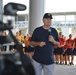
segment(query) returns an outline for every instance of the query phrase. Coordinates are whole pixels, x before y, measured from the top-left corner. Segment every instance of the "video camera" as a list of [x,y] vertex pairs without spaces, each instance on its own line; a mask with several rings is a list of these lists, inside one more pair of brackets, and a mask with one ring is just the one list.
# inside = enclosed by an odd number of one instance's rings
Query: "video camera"
[[[8,30],[13,40],[16,45],[16,47],[18,51],[19,52],[13,53],[15,52],[10,52],[6,53],[8,52],[3,53],[5,52],[0,52],[0,75],[35,75],[35,72],[33,67],[31,63],[31,60],[28,58],[29,57],[22,52],[22,47],[13,34],[11,30],[12,28],[13,30],[13,26],[11,24],[11,20],[8,20],[7,23],[3,23],[1,20],[0,25],[0,31]],[[15,3],[11,3],[11,2],[7,4],[4,6],[4,15],[8,16],[12,16],[10,17],[17,15],[17,11],[21,11],[26,10],[26,6],[22,4]],[[0,40],[2,40],[1,38]]]

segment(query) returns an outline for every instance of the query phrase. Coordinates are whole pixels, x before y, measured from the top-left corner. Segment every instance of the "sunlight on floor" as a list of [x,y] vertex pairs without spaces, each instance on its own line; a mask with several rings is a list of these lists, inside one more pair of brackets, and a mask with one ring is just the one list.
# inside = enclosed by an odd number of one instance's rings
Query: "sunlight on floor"
[[76,56],[74,56],[74,65],[76,65]]

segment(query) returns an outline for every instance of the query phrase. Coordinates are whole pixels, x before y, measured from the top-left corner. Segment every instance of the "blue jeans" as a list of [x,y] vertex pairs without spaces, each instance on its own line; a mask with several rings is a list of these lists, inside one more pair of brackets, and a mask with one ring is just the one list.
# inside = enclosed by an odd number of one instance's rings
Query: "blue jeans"
[[35,70],[36,75],[53,75],[54,71],[55,64],[54,66],[54,64],[48,65],[44,65],[40,63],[39,63],[32,59],[32,63]]

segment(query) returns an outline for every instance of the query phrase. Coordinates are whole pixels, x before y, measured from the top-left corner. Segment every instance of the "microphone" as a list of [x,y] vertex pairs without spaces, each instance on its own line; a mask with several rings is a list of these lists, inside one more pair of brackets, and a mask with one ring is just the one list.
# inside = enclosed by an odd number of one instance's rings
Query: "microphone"
[[51,35],[51,29],[48,29],[49,35]]
[[50,42],[50,38],[52,35],[51,31],[52,31],[49,27],[48,32],[48,38]]

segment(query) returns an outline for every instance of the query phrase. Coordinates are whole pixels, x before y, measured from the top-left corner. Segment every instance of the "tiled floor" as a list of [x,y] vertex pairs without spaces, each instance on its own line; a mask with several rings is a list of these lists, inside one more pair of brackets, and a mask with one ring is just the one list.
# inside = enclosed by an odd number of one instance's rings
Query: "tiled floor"
[[55,65],[55,68],[54,75],[76,75],[76,55],[74,58],[74,65],[70,66],[71,65]]
[[76,65],[71,66],[69,65],[55,65],[55,68],[54,75],[76,75]]

